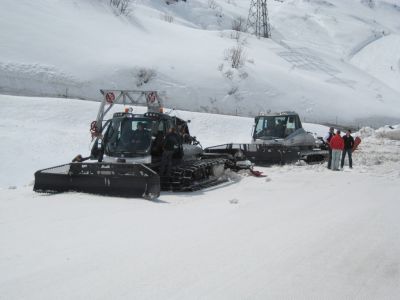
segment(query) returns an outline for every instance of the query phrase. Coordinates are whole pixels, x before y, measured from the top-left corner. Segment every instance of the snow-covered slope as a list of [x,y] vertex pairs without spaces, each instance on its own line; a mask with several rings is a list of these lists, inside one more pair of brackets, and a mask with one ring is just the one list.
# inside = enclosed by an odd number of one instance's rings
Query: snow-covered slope
[[[400,73],[398,44],[400,11],[398,0],[375,0],[372,7],[365,5],[369,1],[349,0],[325,1],[306,0],[268,1],[273,39],[259,39],[242,32],[238,43],[230,29],[232,20],[240,16],[247,19],[249,1],[241,0],[192,0],[169,5],[157,0],[136,0],[130,17],[115,16],[106,1],[96,0],[75,1],[61,0],[14,1],[2,0],[0,6],[0,92],[13,94],[62,96],[92,99],[99,99],[99,88],[154,89],[164,91],[171,107],[188,110],[247,115],[254,115],[262,111],[296,110],[307,120],[318,122],[333,122],[376,125],[389,123],[400,116]],[[225,60],[227,51],[240,43],[246,55],[244,66],[239,69],[232,69],[229,61]]]
[[[257,169],[266,173],[266,179],[232,174],[231,181],[224,185],[192,193],[163,193],[157,201],[100,196],[77,193],[50,195],[33,193],[30,182],[36,169],[68,161],[78,152],[89,151],[89,123],[96,115],[98,103],[76,100],[0,96],[0,158],[0,299],[218,299],[279,299],[283,298],[364,299],[396,299],[400,293],[400,225],[399,221],[400,163],[400,126],[382,128],[376,131],[367,127],[359,132],[363,140],[359,150],[354,153],[354,169],[345,168],[343,172],[330,171],[323,165],[288,165]],[[234,141],[248,141],[253,120],[246,118],[177,111],[180,117],[191,119],[191,131],[206,145]],[[325,127],[306,124],[307,129],[324,133]]]

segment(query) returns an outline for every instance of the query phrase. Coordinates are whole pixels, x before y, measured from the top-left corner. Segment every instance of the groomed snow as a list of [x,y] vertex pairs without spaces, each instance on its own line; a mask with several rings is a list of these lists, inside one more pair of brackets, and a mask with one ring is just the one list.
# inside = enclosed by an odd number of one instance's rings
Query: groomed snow
[[[400,142],[380,133],[397,131],[399,126],[377,130],[363,129],[359,134],[364,141],[354,155],[354,169],[345,168],[343,172],[328,171],[324,165],[292,165],[257,168],[269,176],[262,178],[231,174],[231,181],[224,185],[193,193],[163,193],[157,201],[100,196],[78,193],[51,195],[33,193],[30,183],[34,170],[69,161],[77,152],[88,153],[89,136],[88,125],[95,117],[98,104],[76,100],[31,98],[0,96],[0,131],[2,166],[0,174],[0,299],[244,299],[309,298],[330,299],[396,299],[400,293],[400,226],[399,220],[400,164]],[[249,139],[252,119],[178,111],[181,116],[192,119],[191,128],[204,145]],[[317,131],[322,127],[306,124],[308,130]]]

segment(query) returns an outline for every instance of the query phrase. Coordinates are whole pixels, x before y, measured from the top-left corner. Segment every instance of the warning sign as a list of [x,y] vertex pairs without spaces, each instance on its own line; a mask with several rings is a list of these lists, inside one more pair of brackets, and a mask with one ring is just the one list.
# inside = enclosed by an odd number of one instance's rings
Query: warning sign
[[151,104],[153,104],[156,100],[156,93],[154,92],[152,92],[148,94],[147,97],[147,102]]
[[115,98],[115,97],[114,93],[110,92],[109,92],[107,93],[106,93],[105,97],[107,102],[110,104],[112,104],[114,102]]

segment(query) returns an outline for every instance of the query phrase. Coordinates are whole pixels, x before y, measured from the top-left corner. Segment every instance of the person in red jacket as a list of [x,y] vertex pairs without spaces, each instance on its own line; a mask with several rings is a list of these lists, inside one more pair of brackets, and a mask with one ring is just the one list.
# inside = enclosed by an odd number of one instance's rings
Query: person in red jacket
[[332,137],[329,143],[330,146],[332,150],[332,170],[339,170],[340,160],[342,152],[344,148],[344,142],[341,136],[341,134],[340,130],[337,130],[336,135]]

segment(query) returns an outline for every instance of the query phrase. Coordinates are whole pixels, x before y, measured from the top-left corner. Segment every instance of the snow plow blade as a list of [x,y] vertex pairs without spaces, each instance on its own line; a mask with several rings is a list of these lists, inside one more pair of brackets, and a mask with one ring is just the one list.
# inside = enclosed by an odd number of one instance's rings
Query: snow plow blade
[[54,193],[72,191],[91,193],[96,194],[129,197],[155,199],[160,195],[160,179],[157,173],[144,165],[140,164],[108,163],[71,163],[36,171],[35,176],[34,191],[39,192]]

